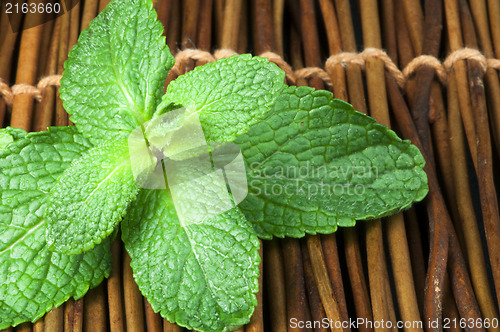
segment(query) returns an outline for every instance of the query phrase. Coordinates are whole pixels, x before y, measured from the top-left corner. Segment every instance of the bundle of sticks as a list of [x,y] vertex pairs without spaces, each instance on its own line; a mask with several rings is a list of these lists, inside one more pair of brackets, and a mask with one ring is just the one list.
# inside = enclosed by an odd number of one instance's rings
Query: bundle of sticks
[[[386,219],[358,223],[357,227],[340,229],[335,234],[310,236],[300,240],[288,238],[262,242],[259,304],[250,323],[240,331],[286,331],[293,321],[345,321],[361,319],[368,323],[356,326],[361,332],[377,329],[367,322],[393,321],[396,330],[396,321],[424,323],[403,326],[408,331],[433,330],[429,322],[444,319],[498,320],[500,293],[500,221],[496,188],[499,179],[500,121],[500,84],[497,61],[500,57],[500,2],[496,0],[394,0],[155,0],[154,4],[165,30],[166,40],[178,63],[167,79],[167,84],[177,76],[215,59],[237,53],[249,53],[266,56],[286,70],[289,83],[333,91],[335,97],[350,102],[356,110],[368,114],[416,144],[425,156],[430,191],[425,201]],[[40,16],[20,15],[12,22],[3,11],[0,20],[0,78],[3,82],[0,103],[0,124],[36,131],[45,130],[47,126],[71,124],[57,92],[57,79],[35,87],[42,77],[62,74],[63,64],[80,33],[110,0],[85,0],[79,2],[63,15],[39,25]],[[23,324],[7,331],[179,331],[183,329],[161,318],[141,295],[133,279],[129,257],[117,239],[112,245],[113,263],[110,278],[78,301],[71,300],[33,324]],[[476,324],[470,330],[500,331]],[[398,75],[413,61],[412,71],[402,77]],[[454,54],[446,67],[441,65],[450,54]],[[23,30],[21,25],[34,23],[35,27]],[[346,328],[332,326],[332,330],[350,330]],[[20,32],[11,32],[16,23]],[[377,50],[360,54],[365,49]]]

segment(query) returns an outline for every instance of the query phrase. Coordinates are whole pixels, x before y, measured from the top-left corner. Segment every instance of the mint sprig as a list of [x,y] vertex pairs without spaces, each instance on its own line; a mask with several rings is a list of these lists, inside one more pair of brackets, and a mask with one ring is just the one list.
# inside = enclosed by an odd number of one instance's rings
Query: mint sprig
[[10,128],[0,130],[0,322],[0,328],[38,319],[53,306],[58,306],[71,296],[78,298],[109,273],[109,237],[120,227],[137,284],[154,309],[169,320],[182,326],[201,331],[230,331],[248,322],[256,305],[260,257],[258,239],[334,232],[338,226],[354,226],[355,221],[386,216],[406,208],[427,194],[427,179],[423,170],[424,160],[417,148],[371,118],[353,110],[349,104],[333,99],[331,92],[285,86],[283,71],[266,59],[249,55],[235,56],[199,67],[171,82],[162,98],[165,79],[174,61],[167,47],[150,0],[113,0],[82,34],[69,55],[61,83],[61,98],[76,127],[51,128],[48,132],[29,134]]

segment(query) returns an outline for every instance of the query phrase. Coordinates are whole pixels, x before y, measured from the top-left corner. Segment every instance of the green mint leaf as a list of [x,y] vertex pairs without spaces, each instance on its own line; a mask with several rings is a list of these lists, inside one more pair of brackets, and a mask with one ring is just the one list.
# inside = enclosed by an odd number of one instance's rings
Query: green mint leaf
[[51,252],[44,238],[48,222],[42,217],[46,206],[47,192],[56,180],[70,164],[91,146],[89,141],[82,137],[74,127],[53,127],[48,132],[30,133],[26,137],[10,144],[6,150],[0,153],[0,330],[28,321],[35,321],[51,309],[60,305],[70,297],[81,298],[89,288],[97,286],[110,272],[110,265],[109,243],[103,243],[92,250],[80,255],[67,255]]
[[9,127],[4,128],[0,129],[0,152],[5,150],[8,145],[9,144],[17,140],[24,138],[27,134],[25,130],[17,128]]
[[94,143],[100,142],[104,140],[126,138],[130,132],[145,121],[150,119],[161,99],[164,83],[169,69],[173,66],[174,60],[162,36],[163,26],[157,19],[156,13],[153,9],[151,0],[114,0],[90,23],[90,27],[82,32],[77,43],[72,49],[66,62],[60,89],[65,108],[80,131]]
[[47,240],[52,251],[70,254],[78,254],[92,248],[113,232],[125,213],[129,204],[137,195],[138,187],[132,174],[127,140],[109,141],[91,149],[80,158],[74,161],[71,166],[67,168],[59,180],[55,183],[50,191],[47,204],[46,215],[48,222]]
[[423,170],[424,160],[419,150],[408,141],[401,140],[395,133],[364,114],[354,111],[350,105],[339,100],[335,100],[330,92],[318,91],[305,87],[289,87],[282,93],[271,114],[266,120],[253,126],[248,132],[235,141],[241,148],[247,164],[249,193],[246,199],[239,205],[247,218],[254,226],[259,236],[266,239],[276,236],[300,237],[307,233],[330,233],[335,231],[337,226],[353,226],[355,221],[386,216],[406,208],[416,201],[421,201],[428,191],[426,174]]
[[246,132],[251,125],[256,123],[269,111],[284,88],[284,72],[278,67],[266,59],[245,54],[224,59],[198,67],[174,80],[169,85],[159,108],[160,113],[183,106],[199,112],[199,118],[202,124],[205,135],[208,142],[231,142],[238,136]]
[[258,254],[259,242],[254,232],[237,207],[219,215],[197,223],[181,224],[178,219],[171,199],[167,190],[142,190],[130,209],[122,224],[122,238],[130,255],[135,279],[142,293],[152,305],[153,309],[169,320],[187,328],[202,331],[229,331],[248,322],[257,303],[254,293],[258,292],[258,279],[260,258]]

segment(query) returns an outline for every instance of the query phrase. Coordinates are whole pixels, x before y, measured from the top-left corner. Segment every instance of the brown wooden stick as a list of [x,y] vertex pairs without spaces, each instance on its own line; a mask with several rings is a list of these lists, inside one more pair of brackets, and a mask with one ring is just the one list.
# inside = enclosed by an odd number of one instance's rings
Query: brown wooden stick
[[64,308],[64,332],[82,331],[83,323],[83,297],[82,299],[76,300],[70,299],[65,303]]
[[[363,267],[357,234],[354,229],[344,229],[344,236],[345,237],[344,246],[346,260],[351,263],[347,266],[353,292],[353,296],[357,317],[365,319],[365,321],[373,321],[372,312]],[[330,53],[334,52],[343,45],[345,51],[352,52],[356,51],[356,47],[353,28],[349,1],[343,0],[336,0],[337,15],[340,26],[339,30],[342,43],[338,42],[331,42]],[[366,106],[361,69],[356,65],[352,64],[348,64],[346,70],[348,89],[351,102],[356,109],[361,112],[366,113]],[[341,80],[334,80],[334,92],[340,90],[346,90],[346,88],[341,86],[344,82]],[[333,31],[330,32],[329,39],[338,39],[334,23],[330,27]],[[323,6],[323,13],[333,12],[334,9],[326,3]],[[365,325],[357,327],[362,331],[371,331],[372,329]],[[335,92],[335,96],[347,101],[347,96],[343,96]],[[328,16],[324,16],[327,21],[332,19]],[[338,71],[333,74],[339,76]]]
[[263,314],[264,316],[263,307],[264,303],[263,302],[263,276],[264,278],[263,261],[264,257],[263,252],[263,245],[261,240],[260,243],[259,254],[261,258],[261,262],[259,266],[259,272],[260,272],[258,281],[259,283],[259,290],[256,295],[258,303],[256,307],[249,323],[245,327],[245,332],[260,332],[264,331],[264,319]]
[[252,3],[252,12],[254,17],[256,18],[253,23],[253,38],[255,53],[257,54],[261,54],[268,51],[274,51],[274,36],[272,32],[273,25],[272,24],[272,12],[271,1],[267,0],[253,0]]
[[[314,2],[311,0],[300,0],[300,7],[301,29],[303,45],[304,60],[306,67],[318,67],[321,65],[320,50],[320,45],[318,37],[315,9],[314,8]],[[325,87],[323,81],[316,77],[314,77],[309,80],[309,85],[317,89],[324,89]]]
[[493,44],[494,48],[494,51],[496,58],[500,58],[500,2],[493,0],[488,0],[488,9],[490,26],[492,37]]
[[[68,47],[70,35],[71,12],[67,12],[61,16],[61,28],[59,36],[59,40],[57,73],[62,74],[64,67],[64,63],[67,58],[69,49]],[[64,126],[68,125],[69,116],[63,106],[63,103],[60,97],[60,93],[58,91],[56,101],[55,124],[57,126]]]
[[156,6],[157,16],[158,14],[158,19],[162,24],[164,28],[164,32],[163,35],[166,36],[166,31],[168,27],[173,1],[171,0],[164,0],[166,1],[161,1],[157,2]]
[[171,323],[166,319],[163,319],[163,332],[178,332],[183,331],[183,328],[175,324]]
[[238,46],[239,26],[239,20],[243,3],[242,0],[235,0],[233,1],[227,1],[225,5],[224,12],[229,15],[224,15],[223,28],[221,42],[221,48],[236,50]]
[[[477,157],[476,134],[474,126],[474,119],[468,86],[466,62],[462,60],[455,62],[454,67],[457,77],[458,98],[459,98],[461,113],[470,150],[475,167],[477,170]],[[444,0],[447,26],[449,43],[451,51],[455,51],[462,48],[463,44],[459,14],[459,10],[457,0]]]
[[40,47],[40,51],[38,55],[38,62],[36,78],[42,77],[44,74],[49,52],[48,52],[52,37],[52,33],[54,26],[54,20],[51,19],[44,23],[43,24],[43,31],[41,35]]
[[[499,151],[500,151],[500,84],[497,72],[492,68],[488,68],[485,75],[489,104],[490,106],[488,110],[490,119],[491,119],[492,133]],[[485,0],[480,0],[478,1],[470,1],[471,12],[474,18],[474,23],[479,39],[481,47],[487,58],[495,58],[492,41],[489,29],[488,17]]]
[[77,42],[80,31],[80,2],[77,2],[75,6],[71,9],[70,22],[70,27],[68,43],[68,54],[71,49],[76,43]]
[[292,319],[297,319],[297,321],[306,321],[309,314],[306,299],[306,293],[304,285],[304,278],[300,245],[298,240],[286,238],[282,243],[285,273],[285,286],[287,293],[287,327],[291,320]]
[[469,183],[465,147],[465,140],[459,110],[458,100],[456,96],[457,92],[455,79],[450,79],[448,85],[448,118],[450,133],[450,143],[453,160],[452,168],[453,172],[456,190],[456,203],[460,216],[460,221],[463,225],[465,241],[469,268],[474,289],[483,317],[491,319],[496,318],[498,319],[492,295],[490,290],[483,249],[473,206]]
[[[321,235],[321,242],[326,266],[331,284],[335,297],[339,304],[339,309],[341,317],[343,322],[349,320],[342,277],[342,275],[337,245],[336,234]],[[351,330],[348,327],[347,330]]]
[[284,53],[283,40],[284,9],[285,0],[274,0],[272,6],[273,4],[273,28],[275,45],[276,51],[279,55],[283,56]]
[[[317,285],[319,295],[325,311],[326,315],[330,321],[336,322],[340,322],[344,321],[342,317],[338,300],[333,291],[329,278],[326,266],[320,239],[318,236],[307,236],[306,239],[314,277]],[[336,326],[331,327],[331,330],[336,331],[341,331],[345,330]],[[349,326],[346,330],[350,331]]]
[[[409,33],[416,55],[421,55],[423,48],[424,24],[424,17],[421,6],[419,1],[413,0],[403,0],[402,3],[405,16],[405,20],[408,26]],[[426,14],[430,15],[434,14],[426,11]]]
[[[341,38],[338,24],[332,0],[322,0],[320,1],[322,16],[323,14],[323,20],[325,24],[329,47],[329,53],[332,55],[342,52]],[[332,80],[334,96],[343,100],[347,100],[346,76],[344,68],[341,64],[337,64],[332,67],[328,67],[326,68]]]
[[206,51],[210,51],[211,42],[212,26],[212,16],[213,0],[201,0],[200,13],[198,28],[198,34],[197,38],[198,44],[198,48]]
[[[428,176],[429,192],[428,196],[429,208],[429,213],[432,228],[432,221],[437,224],[438,221],[444,227],[446,227],[447,232],[439,233],[441,236],[444,234],[448,235],[448,241],[439,241],[436,243],[442,246],[445,243],[450,245],[445,248],[440,248],[440,250],[445,250],[449,247],[450,259],[450,276],[452,280],[452,286],[456,301],[459,302],[458,308],[461,316],[467,319],[475,319],[480,317],[479,309],[473,293],[465,263],[459,247],[457,238],[443,198],[439,189],[439,185],[434,167],[431,163],[427,162],[424,168]],[[405,102],[401,95],[397,84],[395,80],[388,72],[385,77],[388,84],[389,97],[398,122],[399,128],[403,131],[403,136],[409,139],[422,151],[424,158],[428,159],[429,152],[421,142],[416,129],[411,119]],[[442,273],[437,273],[433,275],[429,272],[427,281],[428,287],[435,287],[432,291],[436,292],[440,299],[442,298],[443,286],[436,288],[436,284],[443,285],[444,280],[434,280]],[[436,269],[443,269],[446,265],[446,256],[437,256],[442,259],[434,260],[432,254],[429,263],[429,271]],[[431,319],[432,320],[436,319],[440,320],[441,309],[440,302],[434,302],[438,309],[439,316]],[[433,310],[429,314],[436,314]],[[427,289],[427,295],[431,291]],[[432,299],[429,301],[436,301],[436,299]]]
[[[46,128],[52,124],[54,110],[56,98],[56,87],[48,87],[42,90],[42,102],[37,105],[37,113],[35,117],[34,125],[33,127],[34,131],[39,131],[46,130]],[[61,18],[60,16],[56,18],[54,26],[51,43],[49,50],[48,60],[45,71],[46,75],[54,75],[57,71],[57,65],[59,41],[59,37],[61,26]]]
[[85,297],[85,304],[83,312],[84,318],[84,325],[83,327],[85,332],[106,332],[108,324],[106,308],[106,304],[105,285],[101,284],[93,289],[89,291]]
[[[481,68],[477,62],[469,62],[469,75],[471,78],[470,88],[471,96],[471,103],[475,113],[475,121],[477,136],[478,181],[482,212],[488,249],[496,293],[500,295],[500,253],[500,218],[498,206],[497,192],[494,184],[493,163],[491,141],[484,89],[483,83],[478,79],[481,75]],[[500,304],[500,297],[497,299]]]
[[238,43],[237,47],[235,51],[241,54],[248,52],[248,44],[249,24],[250,20],[249,17],[251,10],[249,9],[249,5],[248,1],[243,1],[242,7],[240,13],[240,18],[238,38]]
[[[301,241],[301,245],[303,256],[304,277],[306,286],[306,289],[310,306],[311,315],[313,322],[322,322],[327,316],[323,307],[321,299],[315,279],[312,265],[309,252],[307,246],[306,241]],[[327,329],[322,327],[323,326],[319,326],[313,330],[318,331],[327,331]]]
[[99,4],[99,0],[85,0],[84,5],[81,23],[81,30],[79,31],[82,31],[87,28],[88,28],[91,20],[96,17]]
[[122,245],[118,234],[117,237],[111,244],[112,266],[110,274],[107,280],[108,303],[110,327],[111,332],[121,332],[125,330],[124,325],[124,319],[122,294],[122,262],[121,264],[122,256]]
[[53,309],[45,315],[44,322],[44,331],[47,332],[63,332],[64,328],[63,329],[64,323],[64,312],[63,307],[59,307]]
[[418,304],[419,310],[423,315],[424,299],[424,295],[423,291],[425,288],[426,271],[425,262],[422,244],[422,238],[419,226],[424,221],[419,221],[416,214],[416,207],[413,207],[405,212],[405,227],[407,231],[407,236],[410,253],[412,267],[412,271]]
[[[387,321],[391,320],[395,317],[390,288],[388,284],[388,275],[384,252],[382,244],[382,230],[380,220],[368,223],[366,228],[367,232],[366,237],[370,287],[372,301],[373,317],[375,321]],[[366,62],[366,77],[369,97],[370,113],[377,121],[387,126],[390,126],[389,114],[386,96],[386,90],[384,80],[384,65],[380,59],[374,58],[369,58]],[[377,5],[376,1],[370,0],[361,3],[361,16],[365,47],[371,47],[380,48],[382,47]]]
[[143,331],[144,327],[144,313],[142,296],[133,277],[132,269],[130,265],[131,259],[127,252],[124,249],[123,254],[123,292],[125,308],[125,312],[127,331],[130,332],[136,332]]
[[222,43],[222,34],[224,22],[224,6],[225,0],[215,0],[214,7],[214,16],[215,22],[214,20],[215,40],[215,46],[219,48]]
[[44,318],[40,318],[39,320],[34,323],[33,324],[33,332],[44,332]]
[[285,281],[283,263],[283,259],[277,238],[272,240],[264,242],[264,274],[267,286],[266,289],[268,309],[270,319],[270,323],[272,331],[283,332],[287,330],[286,307],[286,298]]
[[[16,77],[16,84],[23,83],[33,85],[36,80],[38,61],[38,55],[43,27],[40,21],[44,15],[37,15],[28,13],[25,20],[25,25],[31,24],[30,26],[37,25],[32,28],[23,31],[21,40]],[[14,104],[12,109],[11,126],[23,129],[28,131],[31,129],[32,113],[34,102],[33,96],[26,94],[19,94],[14,97]],[[34,4],[43,3],[41,0],[29,0],[28,5]]]
[[[404,68],[415,56],[411,42],[409,32],[406,24],[406,20],[404,16],[403,5],[402,1],[395,1],[395,17],[397,33],[398,58],[400,67]],[[407,86],[408,84],[411,82],[407,82]]]
[[144,298],[144,302],[145,314],[147,331],[157,332],[161,332],[163,329],[162,319],[159,313],[155,313],[150,304],[147,300],[148,299]]
[[[482,69],[478,63],[470,60],[467,64],[469,81],[469,85],[471,100],[471,105],[474,111],[474,118],[475,130],[477,134],[477,159],[482,162],[478,166],[477,171],[485,231],[491,267],[500,266],[500,217],[498,213],[498,207],[496,190],[494,184],[492,151],[488,117],[484,87],[484,83],[482,81],[483,73]],[[466,44],[477,48],[477,44],[474,26],[467,4],[463,1],[459,1],[464,37]],[[493,268],[493,276],[496,292],[500,294],[500,270]],[[495,73],[490,83],[498,84],[498,75]],[[485,37],[483,35],[483,42],[486,42]]]
[[181,30],[181,5],[179,0],[171,0],[173,1],[171,9],[170,18],[168,24],[168,28],[166,28],[167,42],[167,46],[168,44],[170,50],[173,54],[177,53],[178,47],[178,43],[180,38]]
[[[357,229],[351,228],[347,228],[343,229],[345,245],[344,247],[350,281],[352,290],[352,294],[355,306],[356,317],[364,319],[365,322],[369,321],[373,321],[372,311],[370,303],[370,299],[367,286],[361,255],[361,251],[359,247],[358,233]],[[370,327],[365,324],[357,327],[361,331],[373,331],[373,327]]]
[[383,0],[381,8],[382,12],[382,23],[384,48],[391,59],[396,65],[398,64],[397,47],[396,35],[395,20],[395,8],[393,0]]
[[15,329],[16,332],[31,332],[32,330],[32,324],[28,322],[24,323],[23,323],[17,326]]
[[[406,237],[405,221],[402,213],[398,213],[385,219],[386,232],[390,249],[389,251],[391,256],[392,268],[399,308],[402,320],[414,322],[421,320],[417,299],[414,281],[413,280],[408,243]],[[424,329],[412,328],[404,330],[413,331],[420,331]]]
[[195,48],[197,43],[197,30],[198,16],[199,0],[184,0],[183,3],[183,13],[182,34],[181,47],[182,49],[191,48]]
[[99,13],[109,4],[110,0],[99,0],[99,6],[98,13]]

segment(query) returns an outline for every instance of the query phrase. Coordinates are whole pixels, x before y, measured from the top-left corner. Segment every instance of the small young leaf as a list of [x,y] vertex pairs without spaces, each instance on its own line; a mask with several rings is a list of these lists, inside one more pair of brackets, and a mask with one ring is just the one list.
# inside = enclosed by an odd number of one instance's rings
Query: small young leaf
[[235,141],[241,148],[247,164],[249,189],[249,195],[239,206],[262,238],[268,239],[274,236],[300,237],[307,233],[330,233],[335,231],[337,226],[353,226],[356,220],[370,219],[385,216],[406,208],[414,202],[423,199],[427,192],[427,177],[423,170],[424,160],[419,150],[408,141],[402,141],[395,133],[364,114],[354,111],[350,105],[339,100],[335,100],[330,92],[318,91],[305,87],[289,87],[282,93],[271,114],[266,120],[253,126],[248,132]]
[[122,238],[130,255],[135,279],[143,295],[148,299],[154,310],[159,312],[170,321],[191,329],[202,331],[230,331],[248,322],[257,304],[255,294],[258,290],[258,279],[260,258],[258,254],[259,242],[251,226],[247,223],[239,209],[235,208],[217,216],[198,222],[185,225],[180,224],[167,190],[141,190],[137,199],[131,206],[122,224]]
[[65,108],[80,131],[94,143],[112,139],[126,138],[133,129],[151,118],[153,113],[160,101],[167,72],[173,65],[174,59],[165,43],[162,24],[156,20],[157,16],[153,9],[151,0],[114,0],[90,23],[90,27],[82,32],[77,43],[72,49],[66,62],[60,89]]
[[275,65],[264,58],[247,55],[234,56],[201,66],[179,77],[170,83],[159,107],[159,113],[177,108],[181,105],[190,109],[199,111],[199,117],[208,142],[231,142],[238,136],[246,132],[251,125],[257,123],[270,109],[285,86],[284,81],[285,73]]
[[109,141],[91,149],[67,168],[61,177],[53,186],[50,191],[47,203],[46,215],[48,222],[47,240],[52,250],[63,253],[76,254],[89,250],[111,234],[124,215],[129,204],[137,195],[138,187],[132,174],[127,140]]
[[21,139],[10,144],[6,150],[0,153],[0,330],[28,321],[35,321],[51,309],[60,305],[70,297],[81,298],[89,288],[97,286],[110,272],[110,265],[109,243],[107,242],[84,254],[70,256],[49,251],[45,238],[47,223],[43,216],[46,205],[47,192],[56,180],[75,158],[77,158],[91,146],[89,141],[83,138],[74,127],[55,127],[46,132],[28,134],[25,139]]

